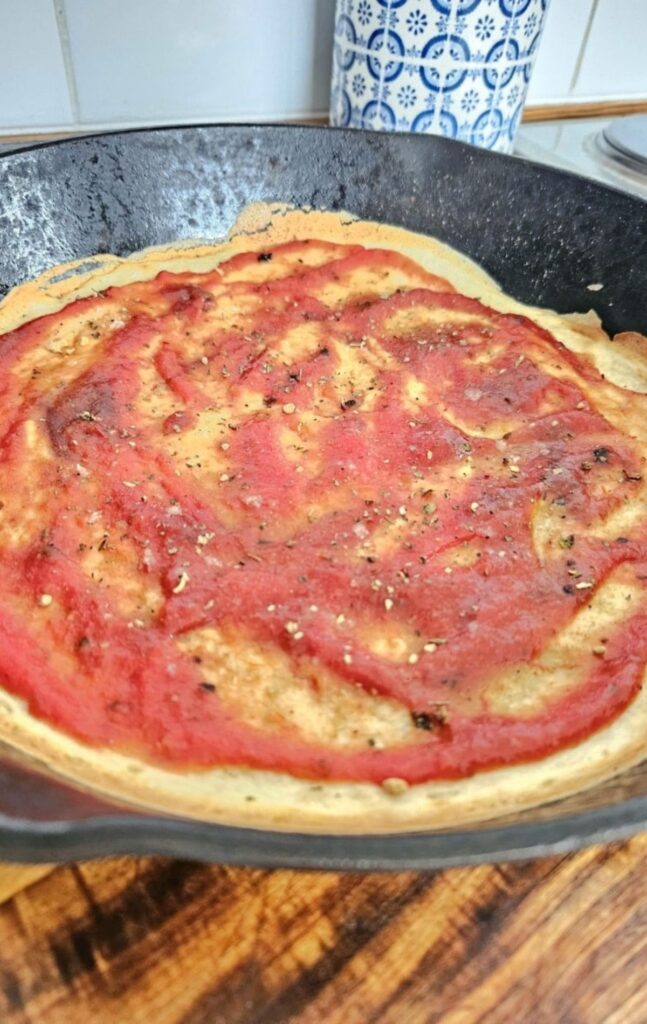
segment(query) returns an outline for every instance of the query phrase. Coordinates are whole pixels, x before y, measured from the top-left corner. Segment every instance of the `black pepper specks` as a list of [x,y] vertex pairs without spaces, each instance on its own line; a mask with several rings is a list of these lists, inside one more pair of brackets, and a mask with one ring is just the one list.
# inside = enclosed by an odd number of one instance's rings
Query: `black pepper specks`
[[433,724],[432,716],[426,712],[420,712],[412,711],[411,716],[414,724],[416,728],[426,731],[431,731]]

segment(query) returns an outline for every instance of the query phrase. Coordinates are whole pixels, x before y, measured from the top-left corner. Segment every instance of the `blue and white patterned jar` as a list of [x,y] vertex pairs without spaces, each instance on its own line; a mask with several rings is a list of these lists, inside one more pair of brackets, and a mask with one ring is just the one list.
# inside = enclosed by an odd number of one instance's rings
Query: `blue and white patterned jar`
[[453,137],[488,149],[508,152],[512,149],[540,39],[548,0],[337,0],[330,117],[332,125],[381,130],[425,132]]

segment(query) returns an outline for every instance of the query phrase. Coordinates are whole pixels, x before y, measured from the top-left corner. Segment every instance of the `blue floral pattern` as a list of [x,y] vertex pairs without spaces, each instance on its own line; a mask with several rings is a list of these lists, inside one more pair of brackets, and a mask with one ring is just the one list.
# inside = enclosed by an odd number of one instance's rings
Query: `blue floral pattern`
[[423,112],[416,117],[411,126],[411,130],[415,132],[425,132],[429,131],[449,137],[454,138],[457,136],[458,126],[457,122],[453,115],[446,110],[442,110],[437,114],[435,109],[431,109]]
[[398,101],[401,107],[405,109],[412,107],[415,103],[417,96],[416,90],[410,85],[406,84],[399,89],[397,96]]
[[532,0],[499,0],[499,5],[503,14],[509,16],[514,16],[523,14],[528,8],[532,2]]
[[357,19],[360,25],[365,26],[371,21],[371,7],[370,0],[359,0],[357,7]]
[[417,36],[423,33],[428,27],[428,15],[418,8],[411,11],[406,18],[406,25],[412,35]]
[[388,55],[403,56],[404,48],[400,35],[390,30],[379,29],[368,39],[368,50],[372,52],[367,62],[369,71],[373,77],[381,82],[388,82],[398,77],[402,71],[402,64],[396,60],[389,59],[383,60],[384,56]]
[[399,19],[396,11],[388,10],[383,10],[378,12],[378,20],[380,25],[390,27],[395,27],[397,24]]
[[431,0],[432,5],[440,12],[447,15],[463,15],[473,12],[483,0]]
[[493,148],[500,137],[504,126],[504,116],[500,110],[496,108],[490,108],[479,115],[474,122],[471,141],[476,145],[489,149]]
[[474,111],[478,105],[479,101],[479,92],[474,89],[468,89],[463,95],[461,99],[461,108],[467,113]]
[[375,100],[371,100],[364,108],[362,112],[362,127],[369,128],[381,128],[391,129],[395,128],[396,118],[393,110],[386,102]]
[[424,48],[422,52],[422,59],[427,63],[421,65],[421,77],[424,83],[433,91],[440,91],[449,92],[459,87],[466,77],[470,54],[469,48],[461,37],[453,35],[441,35],[431,39]]
[[478,18],[475,26],[474,33],[479,40],[486,40],[491,38],[495,30],[496,24],[494,18],[490,15],[484,15]]
[[453,21],[447,16],[443,15],[435,20],[435,25],[439,33],[447,33],[452,25],[455,32],[462,33],[466,31],[467,22],[465,18],[459,16]]
[[458,138],[480,147],[510,151],[522,113],[526,92],[541,35],[543,16],[550,0],[338,0],[331,91],[331,124],[374,130],[428,132]]
[[502,39],[495,43],[489,51],[486,58],[487,67],[483,70],[483,79],[487,88],[497,92],[511,82],[516,72],[519,49],[515,39]]

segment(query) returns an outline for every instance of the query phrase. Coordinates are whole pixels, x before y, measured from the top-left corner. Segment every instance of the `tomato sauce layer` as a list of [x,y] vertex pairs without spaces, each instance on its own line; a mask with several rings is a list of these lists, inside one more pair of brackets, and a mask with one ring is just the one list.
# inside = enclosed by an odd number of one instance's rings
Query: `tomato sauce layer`
[[[618,422],[623,393],[529,319],[492,311],[395,252],[311,241],[238,256],[207,274],[168,274],[81,300],[0,338],[0,561],[0,677],[6,689],[25,698],[34,715],[87,742],[176,766],[246,765],[314,778],[381,781],[394,775],[416,783],[539,758],[589,736],[628,706],[640,687],[647,657],[647,538],[642,518],[644,450]],[[358,723],[352,744],[319,741],[297,725],[245,713],[260,699],[236,653],[252,648],[281,659],[300,686],[316,694],[326,680],[407,713],[403,740],[381,743]],[[237,679],[237,704],[225,700],[209,672],[214,646],[227,647]]]

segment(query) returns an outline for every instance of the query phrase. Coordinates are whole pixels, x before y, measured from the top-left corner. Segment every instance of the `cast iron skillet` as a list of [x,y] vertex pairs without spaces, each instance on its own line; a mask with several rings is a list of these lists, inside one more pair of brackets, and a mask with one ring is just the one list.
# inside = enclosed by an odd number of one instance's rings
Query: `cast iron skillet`
[[[82,138],[28,149],[0,158],[0,294],[55,264],[104,251],[125,255],[147,246],[187,238],[216,238],[225,233],[242,207],[253,200],[273,200],[332,210],[344,209],[368,219],[385,221],[437,236],[479,261],[515,298],[567,312],[596,308],[610,333],[631,329],[647,333],[647,203],[570,174],[439,138],[298,127],[212,126],[147,130]],[[261,832],[135,812],[96,798],[23,763],[8,751],[0,761],[0,857],[39,861],[63,860],[119,853],[155,853],[234,863],[352,869],[415,868],[514,858],[567,850],[587,842],[623,837],[647,826],[647,766],[584,794],[510,818],[475,827],[405,835],[337,837]],[[591,282],[605,285],[599,292],[586,290]]]

